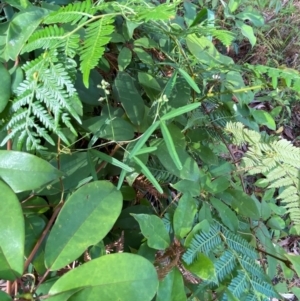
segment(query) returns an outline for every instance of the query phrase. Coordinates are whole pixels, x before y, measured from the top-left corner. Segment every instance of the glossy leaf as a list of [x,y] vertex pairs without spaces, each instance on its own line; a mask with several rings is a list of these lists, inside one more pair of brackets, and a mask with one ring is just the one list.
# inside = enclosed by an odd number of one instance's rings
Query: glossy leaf
[[175,267],[160,281],[156,299],[156,301],[182,301],[187,300],[184,287],[183,277],[179,270]]
[[130,159],[137,154],[137,153],[144,145],[148,139],[153,133],[156,129],[160,123],[159,121],[155,121],[157,122],[153,123],[139,139],[130,153],[128,157]]
[[221,219],[225,226],[227,226],[231,231],[236,232],[238,228],[239,222],[239,221],[235,213],[226,205],[221,201],[211,196],[210,201],[212,205],[217,211]]
[[0,150],[0,176],[15,192],[19,192],[23,191],[36,189],[58,178],[62,174],[59,171],[46,161],[37,157],[33,155],[22,152]]
[[118,62],[119,70],[121,71],[125,70],[128,65],[130,64],[132,57],[132,53],[130,49],[126,47],[123,47],[118,56]]
[[182,165],[177,153],[176,150],[172,137],[164,121],[161,121],[160,124],[161,129],[165,143],[167,147],[169,153],[174,163],[179,170],[182,170]]
[[188,36],[186,40],[189,51],[196,57],[199,62],[212,67],[215,66],[233,64],[233,60],[230,58],[219,53],[213,44],[207,37],[202,36],[199,38],[196,34],[192,34]]
[[173,225],[175,234],[178,239],[184,238],[191,230],[194,223],[194,218],[197,211],[197,207],[195,201],[188,192],[183,195],[178,202],[178,205],[175,211],[173,219]]
[[252,47],[254,47],[256,43],[256,38],[254,34],[253,28],[250,26],[241,21],[236,20],[236,26],[241,29],[242,34],[248,39]]
[[90,151],[94,156],[98,157],[104,161],[105,161],[117,167],[121,167],[119,168],[123,169],[128,172],[132,172],[133,170],[132,168],[120,161],[115,158],[112,157],[102,152],[96,151],[98,150],[91,149]]
[[265,111],[261,110],[254,110],[253,109],[252,114],[257,123],[261,125],[265,125],[270,129],[272,130],[276,130],[276,124],[274,119],[272,116],[272,115]]
[[154,215],[142,214],[132,214],[132,215],[138,222],[140,226],[142,234],[143,234],[146,239],[147,237],[147,243],[149,247],[159,250],[163,250],[167,248],[170,244],[170,238],[168,233],[164,225],[162,220],[158,217]]
[[217,280],[216,275],[216,273],[214,265],[210,258],[201,253],[197,254],[197,258],[193,263],[189,265],[185,265],[185,267],[199,278],[205,280],[215,281]]
[[0,72],[1,84],[0,103],[0,113],[4,110],[9,100],[11,93],[11,77],[8,71],[3,65],[4,64],[0,63]]
[[127,115],[131,122],[135,125],[139,125],[142,123],[145,111],[144,102],[136,88],[133,79],[129,75],[125,73],[119,72],[117,77],[115,81],[115,90],[117,94],[118,99],[121,103]]
[[200,106],[200,103],[193,103],[185,106],[174,109],[167,113],[162,116],[161,116],[160,120],[162,121],[166,121],[181,115],[196,109]]
[[23,274],[24,260],[24,244],[25,240],[24,219],[21,206],[17,197],[8,185],[0,181],[0,234],[0,279],[10,280],[12,281],[19,277]]
[[12,299],[9,295],[4,292],[5,291],[0,290],[0,300],[3,301],[12,301]]
[[[104,301],[131,301],[136,300],[151,301],[157,291],[158,285],[157,273],[152,263],[146,259],[137,255],[126,253],[120,253],[118,254],[113,254],[100,257],[82,265],[70,271],[61,277],[50,289],[49,294],[55,296],[74,290],[79,290],[69,299],[52,299],[55,300],[66,300],[75,301],[79,300],[92,301],[98,300],[100,296]],[[51,296],[49,300],[52,300]]]
[[14,15],[14,17],[9,24],[7,39],[8,43],[6,45],[5,52],[6,58],[15,61],[20,52],[29,38],[39,25],[42,20],[49,12],[45,9],[36,6],[30,9],[30,7]]
[[135,157],[133,157],[133,159],[139,166],[141,170],[141,171],[146,177],[153,185],[158,191],[159,193],[163,193],[163,190],[153,175],[147,167],[139,158]]
[[56,270],[61,268],[78,258],[89,246],[95,244],[105,237],[105,236],[111,229],[121,211],[122,203],[122,193],[116,189],[114,185],[106,181],[97,181],[83,186],[69,197],[58,216],[47,240],[45,252],[45,258],[46,266],[52,270]]
[[249,196],[243,192],[238,190],[230,189],[226,191],[229,192],[232,197],[233,197],[231,205],[238,213],[238,214],[257,220],[260,218],[260,213],[257,206],[255,201]]
[[189,74],[184,70],[180,68],[178,68],[179,73],[180,73],[191,87],[195,92],[200,93],[200,89],[199,88],[195,82]]

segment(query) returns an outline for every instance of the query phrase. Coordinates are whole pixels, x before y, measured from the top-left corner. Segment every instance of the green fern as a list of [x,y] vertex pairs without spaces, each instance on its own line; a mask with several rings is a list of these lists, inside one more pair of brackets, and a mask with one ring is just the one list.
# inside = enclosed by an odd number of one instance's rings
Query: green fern
[[296,229],[300,232],[300,206],[299,183],[300,150],[292,145],[288,140],[264,136],[257,132],[249,130],[244,128],[243,124],[239,123],[228,123],[225,129],[226,132],[232,134],[234,143],[238,145],[243,143],[247,143],[249,148],[243,159],[244,164],[248,174],[252,175],[262,173],[265,177],[260,183],[269,185],[269,188],[280,188],[282,189],[280,193],[276,198],[284,204],[286,209],[295,225]]
[[[189,265],[194,261],[199,253],[204,253],[211,258],[215,258],[214,265],[217,278],[220,283],[226,283],[230,282],[227,288],[229,292],[225,292],[222,300],[229,300],[229,293],[240,300],[244,300],[249,293],[256,297],[252,300],[260,300],[257,296],[275,297],[277,294],[270,283],[270,281],[262,269],[256,261],[258,257],[257,251],[245,240],[237,234],[230,231],[216,220],[211,225],[208,232],[203,231],[195,234],[185,253],[183,254],[182,259]],[[214,288],[216,284],[206,281],[200,285]]]
[[85,39],[83,47],[81,48],[80,57],[81,63],[80,68],[83,74],[83,82],[87,88],[89,84],[89,75],[91,70],[97,65],[99,60],[102,56],[105,50],[104,46],[110,42],[111,36],[110,36],[114,29],[112,25],[114,19],[110,17],[104,17],[99,20],[93,22],[87,25]]
[[6,128],[9,133],[1,143],[3,146],[9,139],[16,139],[18,142],[18,149],[21,149],[26,140],[26,149],[42,149],[40,136],[42,137],[49,143],[53,145],[55,144],[50,134],[55,132],[66,144],[68,141],[60,127],[60,122],[71,130],[77,136],[76,132],[69,120],[70,116],[74,118],[80,123],[80,112],[75,111],[75,105],[81,106],[73,81],[70,75],[63,66],[59,58],[61,58],[56,50],[46,52],[33,61],[27,63],[23,67],[26,76],[25,80],[21,83],[16,91],[16,97],[12,104]]

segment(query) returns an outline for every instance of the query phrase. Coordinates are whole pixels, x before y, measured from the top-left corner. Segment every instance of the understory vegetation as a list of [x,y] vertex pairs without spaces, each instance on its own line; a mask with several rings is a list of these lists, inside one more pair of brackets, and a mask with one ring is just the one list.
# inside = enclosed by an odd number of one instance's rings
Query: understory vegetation
[[300,69],[299,48],[300,4],[296,1],[235,0],[161,1],[152,0],[84,1],[58,0],[50,1],[6,0],[0,2],[0,273],[1,284],[0,300],[102,301],[186,301],[207,300],[238,301],[300,300],[300,195],[299,188],[300,148]]

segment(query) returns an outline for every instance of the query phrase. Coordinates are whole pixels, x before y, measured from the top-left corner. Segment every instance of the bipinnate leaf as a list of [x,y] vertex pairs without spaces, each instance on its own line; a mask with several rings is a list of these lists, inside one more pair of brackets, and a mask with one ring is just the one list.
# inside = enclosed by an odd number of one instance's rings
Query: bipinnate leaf
[[176,237],[180,239],[185,237],[192,228],[194,221],[194,217],[197,211],[196,203],[189,193],[185,193],[180,199],[178,203],[178,205],[175,211],[173,221],[174,230]]
[[80,68],[83,74],[83,80],[84,84],[88,89],[89,85],[89,76],[92,69],[97,65],[99,60],[102,56],[105,50],[105,45],[108,44],[111,38],[110,34],[114,31],[114,27],[112,26],[113,20],[109,15],[87,25],[85,38],[84,45],[81,49],[80,56],[81,63]]
[[167,248],[170,244],[170,238],[168,233],[165,227],[163,222],[159,217],[155,215],[141,214],[131,214],[138,222],[140,226],[142,234],[143,234],[146,239],[147,237],[147,243],[149,247],[159,250],[163,250]]
[[90,246],[95,244],[104,238],[111,229],[119,215],[122,207],[122,193],[118,191],[114,185],[107,181],[97,181],[85,185],[78,189],[66,202],[58,216],[47,240],[45,251],[45,260],[46,266],[52,270],[58,270],[76,259]]
[[[66,294],[71,291],[72,297],[68,300],[77,301],[81,300],[90,301],[100,300],[111,301],[131,301],[135,300],[150,301],[154,296],[158,287],[158,280],[156,270],[151,262],[138,255],[126,253],[118,253],[103,256],[88,262],[72,270],[61,277],[51,288],[49,292],[50,297],[49,300],[67,300],[64,298],[53,298],[53,297]],[[76,293],[72,294],[72,290]]]
[[50,164],[46,161],[33,155],[22,152],[12,151],[0,150],[0,176],[15,192],[19,192],[36,189],[60,177],[62,173]]
[[17,197],[8,185],[1,181],[0,182],[0,234],[0,279],[10,280],[12,281],[21,276],[23,272],[24,262],[24,248],[25,240],[24,219],[21,206]]
[[156,301],[181,301],[186,300],[186,296],[184,286],[183,277],[179,270],[175,267],[168,273],[164,279],[160,281],[156,299]]
[[9,100],[11,92],[11,77],[8,71],[3,65],[4,64],[0,63],[0,72],[1,84],[0,103],[0,113],[4,110]]

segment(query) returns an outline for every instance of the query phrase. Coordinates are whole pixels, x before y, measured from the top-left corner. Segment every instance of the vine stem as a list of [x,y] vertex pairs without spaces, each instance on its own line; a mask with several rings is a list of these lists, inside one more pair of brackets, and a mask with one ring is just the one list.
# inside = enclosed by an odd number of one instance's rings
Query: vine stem
[[24,266],[24,274],[36,253],[43,241],[48,232],[52,225],[54,221],[61,209],[63,204],[63,202],[60,202],[56,208],[54,212],[51,217],[37,242],[34,247],[27,259]]

